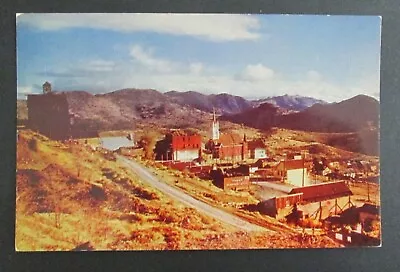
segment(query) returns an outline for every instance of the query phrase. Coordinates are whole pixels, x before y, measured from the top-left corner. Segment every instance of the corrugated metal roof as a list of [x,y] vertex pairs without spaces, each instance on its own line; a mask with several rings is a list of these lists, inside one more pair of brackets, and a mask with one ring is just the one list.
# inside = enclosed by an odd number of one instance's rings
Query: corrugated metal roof
[[295,188],[291,190],[290,194],[303,193],[303,201],[308,202],[317,202],[332,199],[353,195],[351,191],[344,181],[340,181],[338,182],[334,182],[324,183],[313,185],[302,187]]

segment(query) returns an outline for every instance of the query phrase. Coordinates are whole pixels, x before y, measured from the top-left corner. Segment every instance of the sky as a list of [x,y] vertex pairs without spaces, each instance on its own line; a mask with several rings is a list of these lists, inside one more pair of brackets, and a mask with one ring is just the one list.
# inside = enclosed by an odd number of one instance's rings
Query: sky
[[72,14],[23,14],[16,17],[17,41],[17,96],[22,100],[27,94],[42,93],[42,84],[46,81],[51,82],[53,90],[64,91],[83,90],[93,93],[104,93],[126,88],[147,88],[162,91],[196,91],[207,94],[216,93],[228,93],[252,99],[288,94],[314,97],[330,102],[338,102],[362,93],[379,99],[380,71],[380,30],[381,18],[377,16],[276,15],[216,14]]

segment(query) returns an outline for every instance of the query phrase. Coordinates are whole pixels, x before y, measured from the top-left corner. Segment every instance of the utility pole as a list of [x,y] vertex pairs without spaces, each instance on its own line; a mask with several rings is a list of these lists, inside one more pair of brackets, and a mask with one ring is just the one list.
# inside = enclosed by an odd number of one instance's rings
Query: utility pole
[[367,201],[370,202],[370,189],[369,182],[367,182],[367,193],[368,197]]
[[305,161],[305,155],[303,150],[302,153],[302,169],[303,167],[302,172],[303,172],[302,175],[302,187],[304,187],[304,183],[305,167],[305,163],[304,159]]

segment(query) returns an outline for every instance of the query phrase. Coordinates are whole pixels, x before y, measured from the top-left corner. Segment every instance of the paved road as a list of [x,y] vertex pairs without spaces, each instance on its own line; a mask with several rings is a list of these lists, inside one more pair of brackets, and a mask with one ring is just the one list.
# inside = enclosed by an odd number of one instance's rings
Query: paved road
[[163,182],[162,182],[145,167],[137,163],[122,156],[117,155],[118,160],[125,164],[127,166],[146,182],[151,185],[151,186],[168,195],[188,206],[193,208],[218,220],[236,227],[242,230],[247,231],[270,231],[266,229],[254,224],[252,224],[238,217],[228,213],[196,199],[185,193]]

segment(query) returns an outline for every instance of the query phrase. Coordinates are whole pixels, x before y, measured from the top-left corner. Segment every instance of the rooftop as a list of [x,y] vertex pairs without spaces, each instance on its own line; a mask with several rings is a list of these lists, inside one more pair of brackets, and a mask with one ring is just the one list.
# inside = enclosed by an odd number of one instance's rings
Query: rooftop
[[302,187],[298,187],[291,190],[290,194],[303,193],[303,201],[311,203],[312,202],[316,202],[348,196],[352,195],[351,191],[344,181],[337,182],[329,182],[323,183]]
[[240,144],[243,142],[243,137],[235,133],[229,133],[225,134],[221,134],[219,139],[218,142],[225,146],[235,145]]

